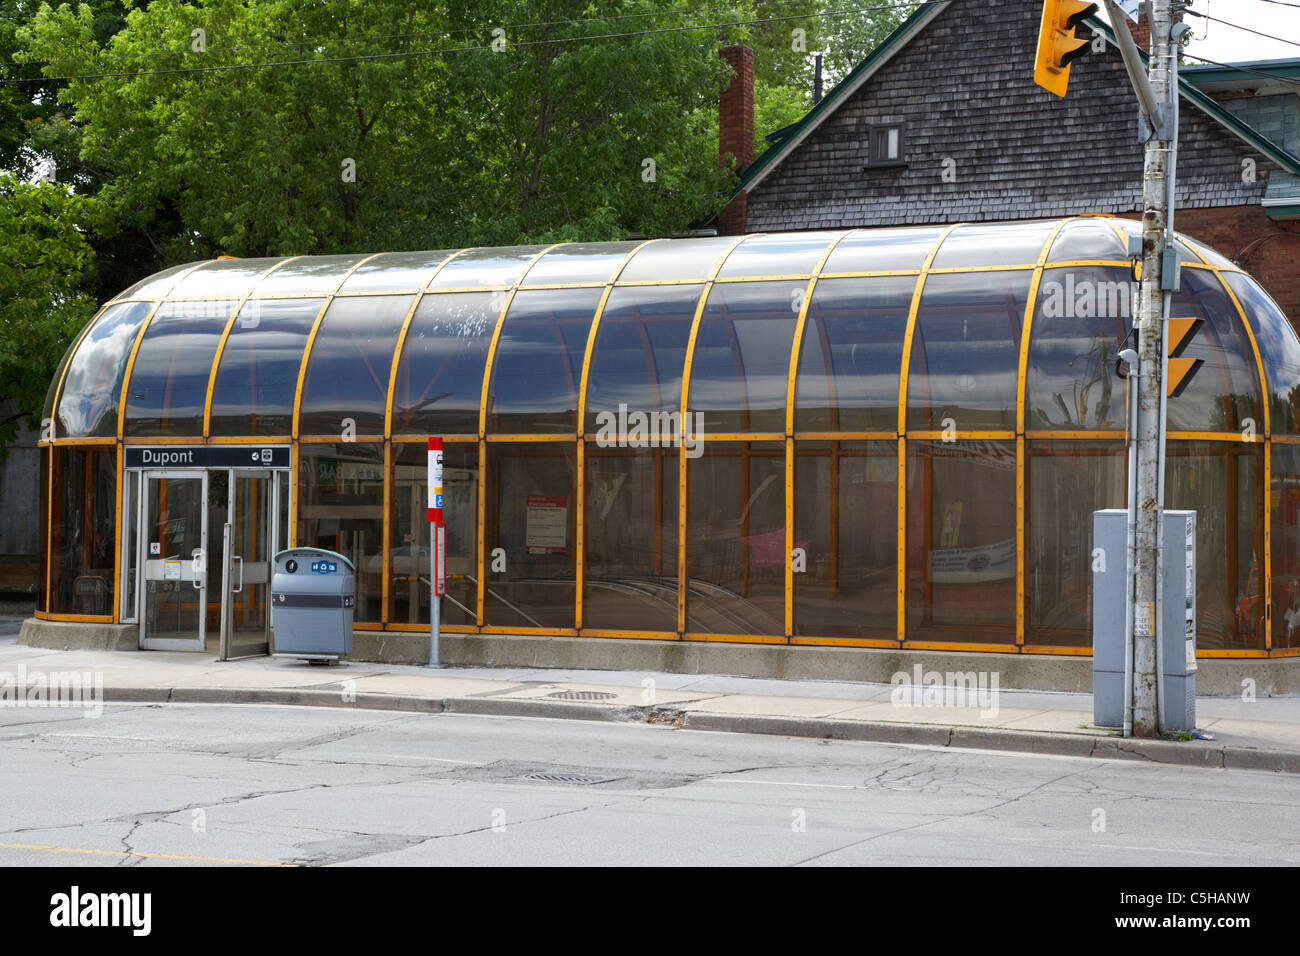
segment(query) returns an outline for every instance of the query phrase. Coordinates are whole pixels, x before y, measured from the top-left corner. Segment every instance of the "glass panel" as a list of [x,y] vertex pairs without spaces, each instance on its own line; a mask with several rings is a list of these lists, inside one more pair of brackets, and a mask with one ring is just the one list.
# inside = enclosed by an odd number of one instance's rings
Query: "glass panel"
[[1211,265],[1226,269],[1237,270],[1238,266],[1226,257],[1208,246],[1185,236],[1179,236],[1179,240]]
[[746,239],[729,255],[718,277],[811,274],[831,243],[845,233],[837,231],[752,236]]
[[800,442],[796,444],[795,487],[795,547],[805,550],[806,570],[794,575],[794,633],[798,635],[896,640],[897,550],[897,450],[895,442],[847,442],[813,443]]
[[325,299],[311,299],[255,300],[246,302],[230,331],[219,363],[212,404],[210,434],[218,436],[257,435],[290,435],[293,409],[303,350]]
[[1032,272],[991,272],[929,276],[924,286],[913,339],[909,374],[907,427],[911,429],[942,430],[946,419],[952,419],[959,434],[965,430],[1015,429],[1019,342]]
[[835,247],[822,269],[823,274],[850,272],[920,270],[926,257],[943,232],[942,228],[933,227],[919,228],[908,227],[861,230],[853,232]]
[[736,242],[736,237],[719,236],[657,241],[649,243],[633,256],[619,277],[619,281],[682,280],[702,280],[709,277],[722,258]]
[[114,611],[116,528],[116,450],[111,447],[99,448],[56,448],[54,453],[53,498],[53,522],[51,540],[50,610],[57,613],[111,615]]
[[443,261],[451,255],[451,251],[387,253],[374,257],[357,268],[347,279],[339,291],[345,293],[379,291],[417,291],[425,287]]
[[175,283],[178,276],[195,266],[194,262],[171,267],[148,277],[138,282],[115,298],[120,299],[156,299],[166,296]]
[[[195,576],[192,557],[204,547],[203,524],[204,511],[203,480],[198,476],[192,478],[151,479],[147,481],[147,501],[144,524],[146,540],[149,545],[145,560],[146,574],[142,625],[146,639],[183,640],[193,642],[192,650],[203,650],[205,620],[201,574]],[[158,545],[158,557],[153,556],[153,543]]]
[[784,443],[706,442],[702,456],[687,462],[689,485],[687,547],[688,567],[687,630],[700,633],[784,635],[785,522],[784,517]]
[[910,306],[918,280],[912,276],[820,280],[815,288],[805,324],[796,388],[796,431],[897,431],[898,401],[902,349]]
[[1090,259],[1127,259],[1127,245],[1119,237],[1109,218],[1089,218],[1070,220],[1056,236],[1047,261]]
[[[1181,237],[1175,237],[1175,247],[1179,254],[1180,262],[1185,263],[1202,264],[1201,259],[1195,255],[1187,245],[1183,242]],[[1118,223],[1127,236],[1142,236],[1142,224],[1140,220],[1118,218],[1112,221]]]
[[202,436],[208,384],[217,347],[231,313],[221,314],[214,301],[190,302],[164,302],[159,306],[147,328],[135,361],[127,394],[125,434],[158,436],[171,435]]
[[1038,261],[1044,245],[1057,223],[1053,221],[1007,224],[976,224],[959,226],[944,240],[931,268],[970,267],[1034,264]]
[[270,532],[271,508],[271,478],[242,476],[235,474],[235,513],[232,520],[231,555],[242,560],[232,560],[234,580],[225,584],[234,591],[230,600],[232,656],[263,652],[268,641],[267,592],[271,578]]
[[677,626],[678,455],[675,449],[643,450],[602,450],[589,443],[586,450],[585,534],[586,532],[583,627],[676,632]]
[[1191,334],[1180,354],[1181,358],[1202,359],[1204,364],[1188,374],[1181,392],[1167,401],[1168,430],[1234,432],[1242,430],[1246,418],[1253,418],[1257,432],[1263,429],[1254,356],[1237,310],[1215,275],[1203,270],[1183,270],[1180,291],[1173,295],[1171,317],[1201,317],[1206,321]]
[[607,427],[618,416],[621,405],[634,412],[680,412],[680,388],[690,330],[703,287],[699,285],[615,287],[607,301],[601,319],[589,373],[585,430],[590,432]]
[[401,327],[413,301],[414,296],[364,296],[332,300],[313,343],[304,381],[299,431],[303,435],[340,435],[350,422],[355,434],[378,435],[384,432],[392,359]]
[[[1264,648],[1262,556],[1263,552],[1262,524],[1261,451],[1250,445],[1220,442],[1187,442],[1170,440],[1167,444],[1165,507],[1170,510],[1194,510],[1198,513],[1196,538],[1198,649],[1260,649]],[[1284,630],[1284,622],[1274,622],[1275,631]]]
[[1274,443],[1271,448],[1270,506],[1272,510],[1271,525],[1271,549],[1272,644],[1276,648],[1300,648],[1300,447]]
[[392,429],[394,434],[478,434],[485,361],[503,303],[502,296],[484,292],[427,295],[422,298],[409,327],[397,369],[393,401]]
[[598,282],[609,282],[637,243],[630,241],[586,243],[566,243],[545,254],[528,272],[523,284],[529,286],[545,284]]
[[689,404],[696,432],[704,432],[784,432],[787,384],[793,336],[807,283],[797,282],[759,282],[715,285],[710,292],[696,342],[690,382]]
[[440,272],[433,283],[431,288],[464,288],[494,286],[510,286],[518,281],[531,261],[546,246],[514,246],[510,247],[468,249],[459,255]]
[[498,343],[488,402],[488,432],[502,434],[575,432],[578,389],[587,338],[603,291],[598,288],[519,292],[511,302]]
[[299,477],[296,546],[322,548],[335,551],[349,558],[356,570],[355,622],[377,622],[381,621],[384,502],[383,444],[377,443],[347,443],[343,444],[303,444],[299,446]]
[[49,530],[48,521],[51,490],[50,479],[50,458],[51,450],[49,446],[39,447],[39,482],[40,494],[38,510],[39,540],[39,562],[37,566],[36,597],[35,609],[42,611],[48,611],[47,571],[50,567]]
[[226,581],[224,577],[223,558],[224,543],[223,539],[224,525],[229,519],[229,504],[230,472],[226,470],[212,470],[208,472],[207,527],[207,538],[206,565],[207,569],[206,594],[205,638],[212,641],[212,650],[219,653],[221,592],[222,585],[234,588],[234,580]]
[[367,258],[363,255],[308,256],[294,259],[281,266],[259,283],[254,294],[259,297],[272,297],[286,295],[326,295],[333,292],[353,266]]
[[907,446],[907,539],[906,639],[910,640],[991,643],[1014,643],[1015,637],[1016,548],[1015,443],[991,441],[938,442],[910,441]]
[[1126,508],[1126,449],[1122,442],[1031,442],[1028,464],[1028,501],[1026,574],[1026,640],[1029,644],[1088,647],[1092,644],[1092,555],[1093,511],[1105,508]]
[[[423,444],[394,444],[394,467],[391,516],[392,538],[389,623],[429,625],[430,539],[427,490],[427,446]],[[447,528],[447,590],[441,605],[441,623],[470,626],[476,624],[477,528],[477,503],[479,448],[477,442],[444,444],[444,522]]]
[[150,303],[140,302],[109,307],[84,337],[69,361],[59,405],[56,435],[62,437],[116,436],[122,379],[137,334],[151,308]]
[[227,316],[237,307],[239,299],[253,291],[261,277],[274,266],[286,260],[279,258],[255,258],[251,259],[222,259],[205,263],[179,281],[169,294],[169,298],[209,298],[219,300]]
[[1290,323],[1277,305],[1251,277],[1238,273],[1230,273],[1222,276],[1234,293],[1251,325],[1268,381],[1272,432],[1276,434],[1297,434],[1300,429],[1300,341]]
[[1137,284],[1131,282],[1129,270],[1121,267],[1074,267],[1044,270],[1035,305],[1035,316],[1031,327],[1026,382],[1026,428],[1033,429],[1125,429],[1127,384],[1116,373],[1117,356],[1130,329]]
[[138,621],[138,601],[137,587],[140,580],[138,525],[142,471],[127,471],[123,479],[124,499],[120,534],[123,540],[121,560],[123,569],[122,577],[123,591],[119,620],[123,623]]
[[[94,315],[88,323],[82,328],[86,330],[86,335],[81,335],[82,330],[78,330],[78,337],[74,336],[64,353],[47,389],[42,411],[42,421],[52,421],[54,417],[54,405],[60,384],[63,379],[65,370],[80,344],[99,320],[110,312],[126,306],[113,307],[109,306],[102,309]],[[144,311],[148,312],[147,304]]]
[[572,443],[487,444],[488,462],[485,542],[488,553],[485,601],[485,624],[514,627],[574,627],[576,581],[573,544],[575,539],[575,447]]

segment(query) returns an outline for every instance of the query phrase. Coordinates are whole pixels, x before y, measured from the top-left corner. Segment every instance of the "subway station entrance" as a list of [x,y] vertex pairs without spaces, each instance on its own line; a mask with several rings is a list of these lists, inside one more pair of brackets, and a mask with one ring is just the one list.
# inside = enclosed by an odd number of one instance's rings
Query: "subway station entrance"
[[[171,447],[159,448],[129,447],[124,493],[122,620],[139,626],[141,649],[204,651],[225,660],[270,653],[269,588],[273,555],[286,545],[289,508],[288,447],[249,448],[229,446]],[[279,467],[241,467],[238,463],[274,465]]]

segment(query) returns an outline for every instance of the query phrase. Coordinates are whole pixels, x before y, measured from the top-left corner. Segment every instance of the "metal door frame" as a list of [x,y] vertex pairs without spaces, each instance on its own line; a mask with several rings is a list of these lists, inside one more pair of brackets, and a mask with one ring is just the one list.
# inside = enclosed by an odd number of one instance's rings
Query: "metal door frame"
[[[271,627],[270,576],[277,545],[279,518],[279,470],[247,468],[223,469],[228,472],[227,520],[222,532],[223,546],[219,654],[219,660],[223,661],[255,656],[267,656],[270,652]],[[266,481],[268,497],[263,543],[266,549],[265,563],[268,567],[266,610],[266,628],[263,641],[250,646],[255,649],[240,652],[232,657],[233,643],[232,597],[237,592],[232,588],[233,576],[232,529],[236,519],[236,495],[237,481],[242,478]],[[241,590],[243,585],[243,557],[239,556],[241,565],[239,581]]]
[[[137,521],[138,552],[137,557],[140,577],[137,586],[137,612],[139,632],[139,645],[142,650],[206,651],[206,626],[208,585],[207,560],[209,543],[208,506],[209,473],[207,469],[197,469],[185,471],[144,469],[139,472],[141,485]],[[199,597],[198,640],[170,638],[152,638],[147,635],[147,616],[145,609],[148,576],[147,571],[148,554],[145,518],[152,510],[151,482],[157,480],[196,480],[201,482],[201,531],[200,538],[203,557]],[[182,557],[182,570],[186,561],[193,559]]]

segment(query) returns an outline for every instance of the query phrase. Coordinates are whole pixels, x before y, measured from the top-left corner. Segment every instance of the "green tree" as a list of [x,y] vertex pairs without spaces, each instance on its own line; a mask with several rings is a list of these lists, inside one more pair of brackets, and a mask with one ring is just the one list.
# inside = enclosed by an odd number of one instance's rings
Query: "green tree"
[[36,428],[49,385],[68,344],[94,313],[95,300],[82,289],[92,267],[93,253],[78,222],[85,214],[85,202],[59,185],[44,183],[30,186],[10,174],[0,174],[0,311],[0,405],[8,410],[0,422],[0,457],[4,457],[24,418]]

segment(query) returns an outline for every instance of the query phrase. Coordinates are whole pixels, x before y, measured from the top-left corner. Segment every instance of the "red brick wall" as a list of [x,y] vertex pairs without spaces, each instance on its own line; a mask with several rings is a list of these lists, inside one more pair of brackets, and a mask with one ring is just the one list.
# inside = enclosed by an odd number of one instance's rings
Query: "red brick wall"
[[[1268,217],[1262,206],[1233,206],[1176,210],[1174,226],[1176,230],[1207,245],[1235,262],[1257,280],[1275,300],[1300,334],[1300,222],[1275,222]],[[1140,219],[1140,214],[1134,213],[1129,218]]]
[[[719,163],[722,168],[733,168],[739,173],[753,161],[754,119],[753,78],[753,50],[745,46],[737,45],[720,49],[720,56],[731,66],[732,76],[719,101]],[[718,218],[718,232],[724,235],[738,235],[746,232],[746,195],[742,193],[736,196]]]

